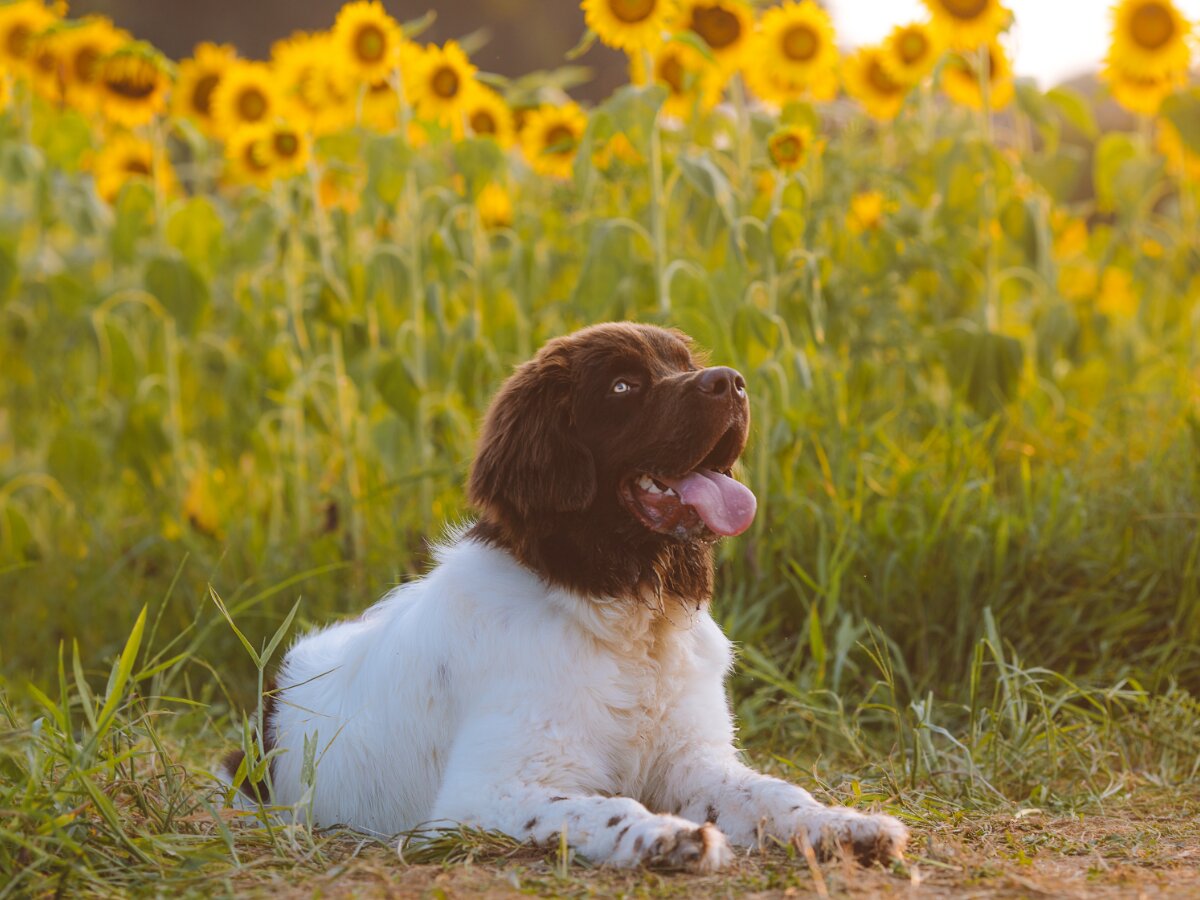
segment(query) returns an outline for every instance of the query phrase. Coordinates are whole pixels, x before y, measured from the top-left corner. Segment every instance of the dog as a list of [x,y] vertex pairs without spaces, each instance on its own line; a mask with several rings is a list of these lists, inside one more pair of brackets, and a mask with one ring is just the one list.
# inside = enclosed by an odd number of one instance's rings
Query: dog
[[[390,836],[432,822],[458,822],[543,844],[565,839],[592,862],[623,867],[651,864],[705,873],[720,870],[734,858],[731,846],[753,847],[765,838],[806,840],[820,852],[849,848],[862,860],[899,858],[908,832],[896,818],[822,806],[800,787],[754,771],[741,761],[723,682],[732,664],[731,645],[710,615],[714,540],[746,531],[756,512],[756,497],[730,474],[748,440],[750,411],[745,378],[732,368],[706,365],[683,333],[642,324],[609,322],[551,341],[504,382],[486,415],[467,491],[479,519],[436,551],[434,568],[421,580],[398,587],[360,617],[300,638],[285,654],[264,723],[263,740],[270,757],[269,784],[241,784],[245,796],[292,808],[318,826],[339,825]],[[238,752],[226,762],[226,778],[245,768]]]

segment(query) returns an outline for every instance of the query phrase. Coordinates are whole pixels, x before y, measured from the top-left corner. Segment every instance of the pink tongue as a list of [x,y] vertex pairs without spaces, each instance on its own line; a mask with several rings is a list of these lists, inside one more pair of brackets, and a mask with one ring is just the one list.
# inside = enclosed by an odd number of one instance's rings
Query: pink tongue
[[709,528],[717,534],[728,536],[738,535],[748,529],[754,518],[757,504],[755,495],[747,487],[730,477],[710,470],[697,470],[677,479],[664,478],[660,476],[659,480],[675,490],[684,504],[693,507]]

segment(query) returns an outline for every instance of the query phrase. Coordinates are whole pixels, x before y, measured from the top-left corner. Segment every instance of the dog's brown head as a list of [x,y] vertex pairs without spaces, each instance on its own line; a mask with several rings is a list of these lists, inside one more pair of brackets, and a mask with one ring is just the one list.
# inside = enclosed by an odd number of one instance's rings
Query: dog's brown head
[[755,510],[755,495],[729,475],[747,440],[750,415],[745,383],[738,371],[725,367],[702,367],[681,332],[632,323],[613,323],[591,327],[551,342],[506,381],[488,410],[469,484],[469,497],[483,514],[473,533],[512,551],[520,560],[551,581],[594,596],[641,596],[647,591],[701,603],[711,595],[711,544],[718,536],[739,534],[750,526]]

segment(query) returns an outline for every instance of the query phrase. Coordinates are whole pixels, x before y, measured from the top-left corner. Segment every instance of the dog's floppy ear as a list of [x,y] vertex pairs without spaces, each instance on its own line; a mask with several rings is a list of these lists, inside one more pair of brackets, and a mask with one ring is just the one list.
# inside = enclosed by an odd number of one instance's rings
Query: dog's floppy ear
[[572,432],[570,408],[570,372],[564,354],[544,351],[534,359],[522,365],[501,387],[486,416],[468,486],[469,500],[477,507],[507,519],[513,516],[522,519],[542,513],[582,511],[592,504],[596,490],[595,465],[591,454]]

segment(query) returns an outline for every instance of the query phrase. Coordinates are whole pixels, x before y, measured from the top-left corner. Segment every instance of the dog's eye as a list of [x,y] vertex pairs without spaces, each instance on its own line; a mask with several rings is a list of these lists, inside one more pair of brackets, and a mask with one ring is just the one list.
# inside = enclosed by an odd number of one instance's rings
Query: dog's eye
[[637,382],[627,378],[618,378],[612,385],[610,389],[610,394],[627,394],[635,392],[639,386]]

